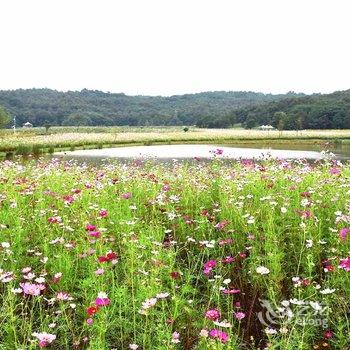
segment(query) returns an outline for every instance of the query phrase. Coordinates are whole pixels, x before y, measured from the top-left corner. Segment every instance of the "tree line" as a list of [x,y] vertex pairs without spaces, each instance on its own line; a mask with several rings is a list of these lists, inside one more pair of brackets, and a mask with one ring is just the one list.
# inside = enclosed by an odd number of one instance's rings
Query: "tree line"
[[[16,115],[19,126],[28,121],[35,126],[42,126],[46,124],[55,125],[71,125],[75,126],[84,125],[100,126],[119,125],[141,126],[154,125],[193,125],[200,124],[203,116],[218,124],[223,120],[227,120],[234,110],[263,103],[300,95],[292,93],[284,95],[276,95],[251,92],[208,92],[193,94],[177,95],[168,97],[156,96],[128,96],[122,93],[107,93],[93,90],[89,90],[61,92],[49,89],[17,89],[19,90],[0,91],[0,105],[4,106],[11,116]],[[229,126],[226,123],[223,127]]]
[[228,92],[220,91],[170,96],[171,97],[153,96],[129,96],[122,93],[109,93],[93,90],[89,90],[61,92],[49,89],[19,89],[0,91],[0,122],[0,127],[11,125],[10,117],[17,116],[17,126],[29,121],[35,126],[55,125],[74,126],[101,126],[124,125],[136,126],[159,125],[195,125],[208,128],[227,128],[239,123],[247,128],[251,128],[265,124],[269,124],[279,129],[337,129],[350,128],[350,90],[335,92],[331,94],[318,94],[308,95],[291,92],[277,95],[252,92]]

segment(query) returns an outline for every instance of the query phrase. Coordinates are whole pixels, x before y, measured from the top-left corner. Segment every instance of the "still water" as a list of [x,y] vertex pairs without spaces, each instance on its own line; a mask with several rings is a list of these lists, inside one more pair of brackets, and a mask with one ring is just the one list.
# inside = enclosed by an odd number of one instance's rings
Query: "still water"
[[[270,157],[280,159],[304,159],[317,160],[323,157],[321,146],[299,145],[284,145],[280,148],[275,145],[274,149],[270,148],[259,148],[258,144],[236,147],[233,145],[215,145],[193,144],[184,144],[182,145],[165,145],[143,146],[135,146],[111,148],[83,150],[56,153],[55,156],[61,156],[66,159],[75,159],[84,161],[115,158],[122,160],[147,158],[163,160],[176,159],[180,160],[189,159],[212,159],[218,157],[228,159],[256,159]],[[350,159],[350,147],[330,149],[331,152],[335,154],[337,159]]]

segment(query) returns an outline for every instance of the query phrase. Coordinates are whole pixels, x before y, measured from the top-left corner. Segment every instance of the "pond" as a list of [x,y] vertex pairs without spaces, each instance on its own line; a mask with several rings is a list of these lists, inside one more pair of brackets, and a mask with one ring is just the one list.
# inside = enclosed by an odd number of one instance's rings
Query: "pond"
[[[217,157],[228,159],[256,159],[269,157],[281,159],[304,159],[315,160],[323,158],[322,150],[320,146],[306,145],[290,144],[292,145],[274,145],[275,148],[264,148],[257,143],[243,146],[225,145],[187,144],[165,145],[141,146],[134,146],[111,148],[82,150],[78,150],[66,152],[61,152],[54,154],[61,156],[66,159],[75,159],[85,161],[99,160],[113,158],[121,160],[139,159],[147,158],[159,160],[169,160],[176,159],[180,160],[191,159],[213,159]],[[350,147],[339,148],[331,149],[331,152],[335,154],[337,159],[350,159]]]

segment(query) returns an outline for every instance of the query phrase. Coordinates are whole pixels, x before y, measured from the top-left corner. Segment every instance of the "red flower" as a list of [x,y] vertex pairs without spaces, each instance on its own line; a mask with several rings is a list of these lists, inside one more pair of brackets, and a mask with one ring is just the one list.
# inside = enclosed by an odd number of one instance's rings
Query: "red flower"
[[97,312],[99,308],[95,306],[90,306],[92,307],[88,307],[87,309],[87,313],[89,316],[93,316],[96,312],[97,314]]

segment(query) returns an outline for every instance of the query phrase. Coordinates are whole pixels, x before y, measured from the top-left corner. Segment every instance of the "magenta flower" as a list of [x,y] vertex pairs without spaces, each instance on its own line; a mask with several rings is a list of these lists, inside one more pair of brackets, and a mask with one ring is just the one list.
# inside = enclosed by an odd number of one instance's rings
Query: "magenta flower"
[[344,259],[340,259],[340,261],[339,268],[340,268],[346,271],[350,271],[350,258],[346,258]]
[[221,316],[220,311],[216,309],[209,309],[211,310],[207,310],[205,314],[205,317],[210,320],[215,321],[219,320]]
[[217,148],[214,152],[215,155],[222,155],[224,151],[223,149]]
[[105,210],[103,209],[99,211],[99,216],[102,217],[107,217],[108,216],[108,212]]
[[224,292],[222,293],[228,295],[235,294],[239,294],[241,292],[240,289],[225,289],[221,292]]
[[339,233],[339,235],[341,240],[345,240],[350,232],[350,228],[342,228]]
[[205,263],[203,267],[204,273],[204,274],[209,275],[211,271],[216,265],[217,264],[216,260],[209,260],[209,261]]
[[105,292],[101,292],[97,294],[99,295],[98,296],[95,300],[95,305],[99,307],[108,306],[110,304],[110,300]]
[[98,238],[102,235],[101,234],[99,231],[89,231],[88,234],[93,237]]
[[217,329],[213,329],[209,331],[209,337],[215,339],[216,339],[224,343],[228,342],[228,334],[225,332]]
[[87,232],[88,231],[95,231],[96,230],[96,226],[89,223],[90,224],[87,224],[85,228]]

